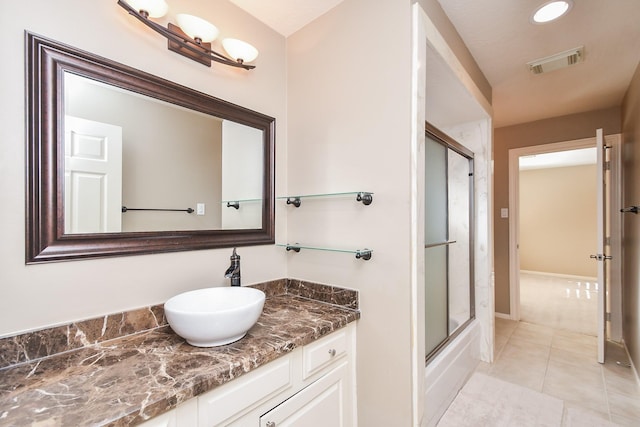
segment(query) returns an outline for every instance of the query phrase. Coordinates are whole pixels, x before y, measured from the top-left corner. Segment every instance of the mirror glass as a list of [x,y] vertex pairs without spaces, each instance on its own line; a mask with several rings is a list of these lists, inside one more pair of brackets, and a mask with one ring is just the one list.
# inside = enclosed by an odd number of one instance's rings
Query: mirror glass
[[26,263],[253,245],[273,244],[275,233],[274,183],[275,119],[259,113],[79,49],[26,32],[27,84],[27,166]]
[[65,234],[191,230],[256,229],[262,226],[263,131],[258,129],[108,85],[68,72],[64,72],[64,169],[65,173],[64,194]]

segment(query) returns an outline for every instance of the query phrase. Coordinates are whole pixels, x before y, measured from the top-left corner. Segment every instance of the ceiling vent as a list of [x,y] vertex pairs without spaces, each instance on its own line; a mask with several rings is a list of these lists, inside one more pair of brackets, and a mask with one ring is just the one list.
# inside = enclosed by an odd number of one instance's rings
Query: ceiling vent
[[532,61],[527,64],[531,72],[535,74],[541,74],[563,68],[582,62],[584,59],[584,47],[580,45],[580,47],[561,52],[550,56]]

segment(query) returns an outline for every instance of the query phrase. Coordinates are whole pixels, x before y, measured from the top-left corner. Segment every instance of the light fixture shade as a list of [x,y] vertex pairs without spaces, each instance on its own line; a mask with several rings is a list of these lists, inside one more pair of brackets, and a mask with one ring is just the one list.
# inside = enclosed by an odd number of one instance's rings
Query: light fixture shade
[[168,4],[163,0],[127,0],[127,3],[132,7],[138,11],[143,11],[147,13],[149,17],[154,18],[158,18],[163,16],[167,13],[168,9]]
[[534,13],[532,17],[532,22],[540,24],[549,22],[559,18],[568,12],[572,5],[571,0],[562,0],[560,1],[551,1],[546,3],[537,9]]
[[234,59],[237,61],[246,62],[250,62],[254,61],[257,57],[259,52],[255,47],[241,40],[228,38],[223,40],[222,44],[227,53]]
[[210,42],[216,39],[219,33],[219,31],[217,27],[205,20],[196,16],[185,14],[177,14],[176,19],[179,27],[188,35],[194,39],[199,39],[205,42]]

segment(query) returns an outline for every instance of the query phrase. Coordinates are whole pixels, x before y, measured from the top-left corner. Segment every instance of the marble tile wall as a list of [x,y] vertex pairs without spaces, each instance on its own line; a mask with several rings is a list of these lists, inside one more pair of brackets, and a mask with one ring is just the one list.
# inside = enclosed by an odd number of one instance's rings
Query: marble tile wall
[[[101,317],[71,323],[0,339],[0,369],[37,360],[58,354],[162,327],[167,325],[163,305],[155,305],[126,312],[111,314]],[[268,298],[280,295],[290,294],[356,310],[359,309],[357,291],[326,285],[287,278],[251,285],[264,291]]]
[[475,313],[481,328],[480,357],[485,362],[493,360],[494,322],[494,296],[493,259],[491,237],[492,236],[491,211],[491,137],[490,121],[485,120],[451,126],[441,129],[457,141],[474,152],[474,186],[475,190],[474,199],[474,226],[475,230],[474,243],[475,305]]

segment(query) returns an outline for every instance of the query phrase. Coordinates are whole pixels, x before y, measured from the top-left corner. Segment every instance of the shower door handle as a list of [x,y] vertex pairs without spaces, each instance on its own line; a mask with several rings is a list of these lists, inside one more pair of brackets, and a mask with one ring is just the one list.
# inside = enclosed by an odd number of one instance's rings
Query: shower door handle
[[599,261],[610,260],[612,259],[612,256],[608,256],[603,254],[596,254],[594,255],[590,255],[591,260],[592,259],[595,259]]
[[448,241],[438,243],[426,244],[424,245],[425,249],[427,248],[431,248],[441,246],[450,245],[455,243],[458,241],[452,240]]

